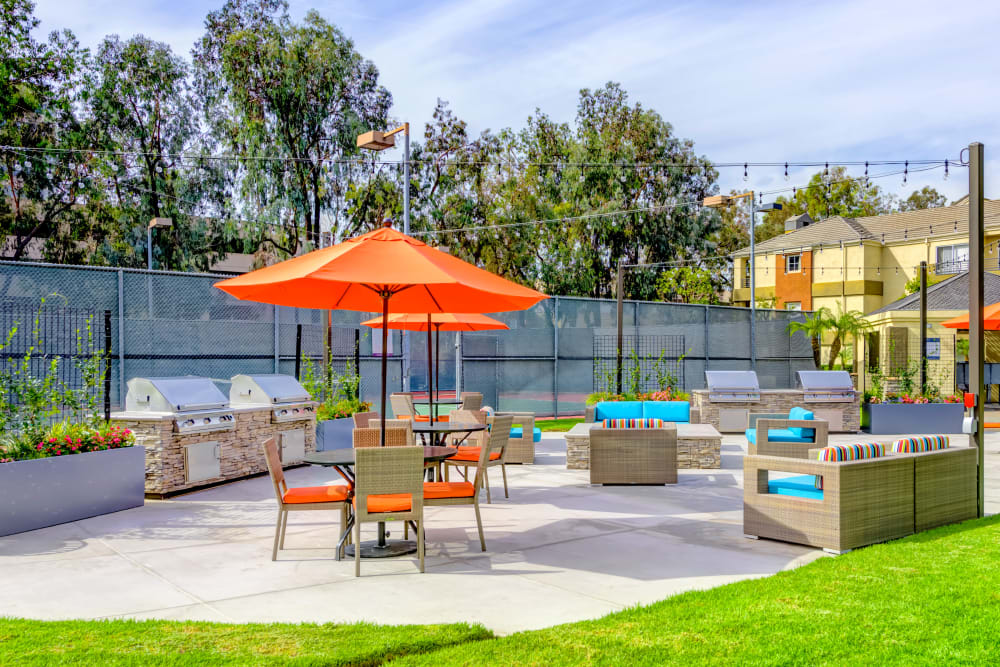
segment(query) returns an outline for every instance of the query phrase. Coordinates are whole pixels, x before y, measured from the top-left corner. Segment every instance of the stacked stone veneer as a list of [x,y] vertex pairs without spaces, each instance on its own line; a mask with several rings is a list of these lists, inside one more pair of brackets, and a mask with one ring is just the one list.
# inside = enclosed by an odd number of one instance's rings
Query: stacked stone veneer
[[[714,437],[691,437],[677,440],[677,469],[716,469],[721,468],[721,435]],[[589,434],[570,434],[566,433],[565,438],[567,449],[567,469],[578,470],[589,470],[590,446]]]
[[[145,491],[147,495],[164,496],[188,489],[241,478],[268,471],[261,446],[265,440],[282,432],[304,429],[305,433],[305,449],[306,453],[316,451],[315,415],[299,420],[272,424],[272,409],[268,408],[234,408],[234,425],[232,429],[199,433],[179,434],[174,432],[174,415],[143,415],[139,413],[114,413],[111,422],[127,427],[135,434],[137,444],[146,447]],[[184,446],[205,441],[216,441],[220,447],[220,476],[188,483],[185,475]],[[285,465],[297,462],[286,460]]]
[[858,432],[860,428],[860,395],[852,402],[803,401],[803,391],[791,389],[765,390],[760,391],[761,400],[756,402],[713,402],[709,400],[709,391],[705,389],[691,391],[691,405],[692,413],[697,410],[700,423],[708,423],[719,429],[719,410],[745,409],[752,413],[776,413],[787,414],[792,407],[802,407],[810,411],[817,412],[835,411],[840,412],[842,421],[841,432]]

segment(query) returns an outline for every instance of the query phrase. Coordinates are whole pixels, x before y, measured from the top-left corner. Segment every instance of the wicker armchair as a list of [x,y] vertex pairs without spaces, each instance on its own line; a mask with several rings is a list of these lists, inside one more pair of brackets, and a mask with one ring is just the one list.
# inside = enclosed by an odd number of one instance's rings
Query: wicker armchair
[[419,565],[420,572],[424,572],[424,536],[423,515],[424,499],[423,474],[423,447],[396,447],[360,449],[356,452],[354,503],[355,576],[360,576],[361,534],[361,524],[391,520],[400,520],[414,523],[417,536]]
[[[749,455],[778,456],[804,459],[809,458],[809,450],[826,447],[828,443],[829,423],[822,419],[805,420],[790,420],[787,414],[750,414],[748,418],[748,451]],[[773,439],[783,437],[779,434],[791,428],[806,428],[815,431],[812,439],[805,438],[800,441],[793,442]],[[755,431],[754,438],[749,437],[750,431]]]
[[377,412],[358,412],[353,415],[354,425],[357,428],[365,428],[369,426],[369,421],[372,419],[380,419],[380,414]]
[[528,412],[503,412],[496,415],[509,415],[514,417],[513,425],[522,427],[520,437],[510,436],[507,447],[507,463],[530,464],[534,463],[535,449],[534,436],[535,414]]
[[[355,428],[352,433],[353,441],[353,447],[357,449],[381,447],[381,428],[377,424],[375,427]],[[389,420],[387,420],[386,437],[385,447],[400,447],[413,445],[413,435],[412,428],[408,429],[399,427],[389,428]]]
[[478,392],[462,392],[460,396],[461,404],[459,409],[464,410],[478,410],[482,407],[483,399],[483,394]]
[[675,425],[669,424],[661,428],[639,429],[619,429],[591,428],[590,433],[590,484],[677,484],[677,434]]
[[[871,459],[832,462],[803,460],[781,456],[747,455],[744,459],[744,533],[749,537],[762,537],[818,547],[833,553],[841,553],[855,548],[902,537],[913,533],[915,529],[914,455],[892,455]],[[795,473],[822,477],[823,488],[819,498],[805,498],[768,492],[769,472]]]

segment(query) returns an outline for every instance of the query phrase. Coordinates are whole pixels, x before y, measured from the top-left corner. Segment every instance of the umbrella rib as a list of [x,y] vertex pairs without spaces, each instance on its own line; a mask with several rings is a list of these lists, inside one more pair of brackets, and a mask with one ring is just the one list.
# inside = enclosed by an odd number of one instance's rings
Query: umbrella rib
[[422,285],[430,298],[438,309],[443,311],[443,309],[439,303],[429,289],[426,284]]

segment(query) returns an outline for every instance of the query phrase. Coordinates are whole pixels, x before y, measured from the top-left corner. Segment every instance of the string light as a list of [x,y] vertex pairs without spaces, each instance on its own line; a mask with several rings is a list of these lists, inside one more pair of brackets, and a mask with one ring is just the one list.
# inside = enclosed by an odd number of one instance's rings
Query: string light
[[[944,164],[944,171],[943,180],[947,181],[949,178],[949,161],[945,159]],[[787,178],[787,173],[786,176]]]
[[904,187],[907,183],[908,169],[908,160],[907,160],[904,165],[903,178],[902,184]]
[[744,163],[744,171],[743,180],[744,182],[748,181],[748,163]]
[[[784,169],[784,180],[787,181],[789,180],[788,166],[788,162],[785,162]],[[946,162],[946,179],[947,177],[947,160]]]

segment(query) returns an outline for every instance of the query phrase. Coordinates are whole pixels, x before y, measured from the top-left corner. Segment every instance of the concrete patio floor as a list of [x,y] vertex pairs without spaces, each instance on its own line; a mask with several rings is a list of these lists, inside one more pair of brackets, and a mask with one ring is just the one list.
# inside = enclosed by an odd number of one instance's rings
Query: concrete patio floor
[[[426,574],[417,573],[415,557],[362,562],[362,578],[353,577],[353,560],[333,561],[333,548],[340,523],[334,513],[291,513],[286,546],[277,563],[270,560],[276,508],[269,478],[262,476],[163,501],[148,501],[144,507],[0,539],[0,614],[41,619],[122,617],[235,621],[426,623],[461,621],[482,623],[500,634],[587,619],[682,592],[770,574],[824,557],[822,551],[773,541],[744,539],[742,531],[742,436],[724,436],[722,470],[681,471],[678,485],[663,487],[590,487],[587,472],[565,470],[565,444],[559,434],[545,434],[534,466],[509,466],[510,500],[504,499],[499,474],[493,479],[493,505],[482,505],[488,552],[480,552],[471,506],[426,509]],[[1000,510],[1000,435],[987,436],[987,511]],[[337,474],[327,469],[306,467],[287,471],[290,486],[333,483]],[[831,442],[857,441],[858,436],[835,434]],[[396,537],[403,527],[389,524]]]

